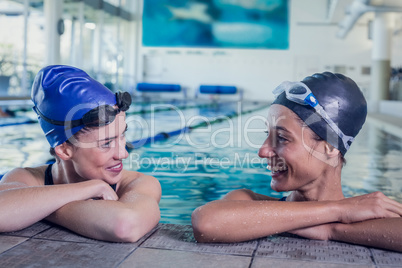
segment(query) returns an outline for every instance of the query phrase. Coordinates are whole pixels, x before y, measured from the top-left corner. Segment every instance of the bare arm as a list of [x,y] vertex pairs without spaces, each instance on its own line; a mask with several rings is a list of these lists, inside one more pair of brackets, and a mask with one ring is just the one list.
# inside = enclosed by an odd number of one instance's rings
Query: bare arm
[[402,218],[398,217],[399,218],[389,218],[369,220],[350,224],[335,223],[320,225],[291,231],[291,233],[299,235],[307,238],[321,240],[334,240],[356,244],[380,248],[402,252]]
[[72,202],[64,206],[51,215],[47,219],[82,235],[96,239],[118,242],[135,242],[153,228],[159,221],[160,217],[160,213],[158,204],[160,199],[161,191],[159,182],[153,177],[144,175],[120,186],[118,193],[120,197],[117,201],[99,200],[92,200]]
[[375,247],[397,251],[402,252],[402,218],[396,218],[376,219],[350,224],[337,223],[332,225],[332,230],[329,238],[332,240],[336,240],[346,242],[362,245]]
[[103,191],[108,185],[103,182],[97,181],[90,181],[73,184],[46,186],[41,185],[37,183],[34,174],[24,169],[19,168],[8,173],[2,180],[0,184],[0,232],[6,232],[20,230],[44,218],[64,205],[77,200],[83,200],[96,197],[108,199],[114,198]]
[[[264,201],[262,196],[247,190],[239,190],[231,193],[222,200],[211,202],[198,208],[193,212],[192,219],[194,234],[198,242],[235,242],[248,240],[301,228],[309,227],[322,224],[336,222],[353,222],[375,218],[388,217],[394,217],[402,214],[402,208],[395,207],[393,203],[389,204],[388,200],[385,196],[378,194],[374,194],[337,201],[303,202],[278,202],[272,200],[278,200],[267,197]],[[377,208],[377,203],[383,208]]]

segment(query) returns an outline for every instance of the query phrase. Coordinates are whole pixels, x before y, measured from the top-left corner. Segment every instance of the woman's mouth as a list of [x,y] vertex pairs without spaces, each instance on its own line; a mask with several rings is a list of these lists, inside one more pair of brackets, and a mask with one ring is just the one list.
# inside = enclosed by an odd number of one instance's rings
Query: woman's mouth
[[107,168],[105,169],[112,172],[114,172],[118,173],[122,171],[123,167],[123,164],[121,163],[118,164]]
[[284,172],[288,170],[288,167],[284,164],[275,166],[267,165],[267,169],[271,171],[272,175],[279,175],[279,173]]

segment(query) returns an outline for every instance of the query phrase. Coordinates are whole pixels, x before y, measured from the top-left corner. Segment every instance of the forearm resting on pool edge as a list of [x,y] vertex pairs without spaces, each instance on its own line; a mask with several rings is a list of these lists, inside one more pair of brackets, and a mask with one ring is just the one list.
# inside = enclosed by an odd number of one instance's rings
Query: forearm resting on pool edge
[[196,209],[193,213],[192,218],[193,227],[195,238],[200,242],[237,242],[249,240],[280,233],[299,228],[339,221],[342,213],[340,207],[329,201],[317,202],[289,202],[267,201],[235,200],[221,200],[214,201]]
[[75,201],[88,199],[95,196],[99,190],[98,183],[90,181],[88,182],[48,186],[22,186],[7,188],[9,183],[2,184],[0,189],[6,189],[4,190],[0,190],[0,201],[2,205],[0,209],[0,232],[9,232],[19,230],[29,226],[46,217],[56,210],[68,203]]
[[396,218],[389,218],[369,220],[361,222],[349,224],[336,223],[332,225],[330,239],[340,241],[386,249],[402,252],[402,220],[401,216]]
[[49,216],[47,220],[60,225],[82,235],[96,239],[104,240],[114,242],[135,242],[151,230],[158,222],[160,218],[159,206],[157,200],[149,196],[139,194],[135,201],[131,203],[125,203],[120,201],[100,200],[94,200],[78,201],[67,204]]

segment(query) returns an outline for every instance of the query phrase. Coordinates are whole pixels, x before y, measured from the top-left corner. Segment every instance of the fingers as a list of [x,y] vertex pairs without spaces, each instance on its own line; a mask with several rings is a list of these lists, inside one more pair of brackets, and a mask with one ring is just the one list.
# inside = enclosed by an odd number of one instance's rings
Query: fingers
[[393,200],[390,199],[385,201],[386,207],[386,209],[394,214],[395,214],[399,217],[401,217],[402,215],[402,208],[401,204]]
[[95,181],[94,179],[94,181],[96,184],[97,190],[95,194],[99,199],[105,200],[109,200],[113,201],[118,200],[118,197],[116,193],[110,186],[110,185],[103,181],[99,180]]
[[384,208],[385,209],[393,214],[397,214],[399,217],[402,216],[402,204],[394,200],[393,200],[386,196],[381,192],[375,192],[370,194],[372,195],[372,196],[379,199],[380,203]]
[[111,194],[107,195],[106,196],[104,199],[105,200],[109,200],[114,201],[118,200],[118,198],[117,194],[113,191]]
[[118,200],[118,197],[115,191],[110,187],[105,187],[102,192],[102,199],[105,200],[115,201]]
[[402,216],[400,214],[389,211],[386,216],[386,218],[399,218]]
[[363,195],[345,199],[342,201],[345,206],[341,211],[341,216],[340,221],[344,223],[348,223],[362,221],[371,219],[386,218],[393,218],[402,216],[402,204],[389,198],[380,192],[375,192]]

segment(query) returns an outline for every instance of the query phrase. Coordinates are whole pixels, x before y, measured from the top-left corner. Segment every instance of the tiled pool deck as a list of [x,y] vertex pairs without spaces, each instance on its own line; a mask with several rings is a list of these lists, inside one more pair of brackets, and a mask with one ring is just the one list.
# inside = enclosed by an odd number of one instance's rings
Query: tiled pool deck
[[191,226],[187,225],[160,224],[137,243],[112,243],[97,241],[74,234],[65,229],[42,222],[39,222],[30,227],[18,232],[0,234],[0,267],[165,267],[217,267],[221,268],[248,267],[256,268],[261,267],[324,267],[328,268],[337,267],[402,267],[402,254],[398,253],[331,241],[320,241],[304,239],[293,236],[279,235],[241,243],[225,244],[204,244],[196,243],[193,237]]

